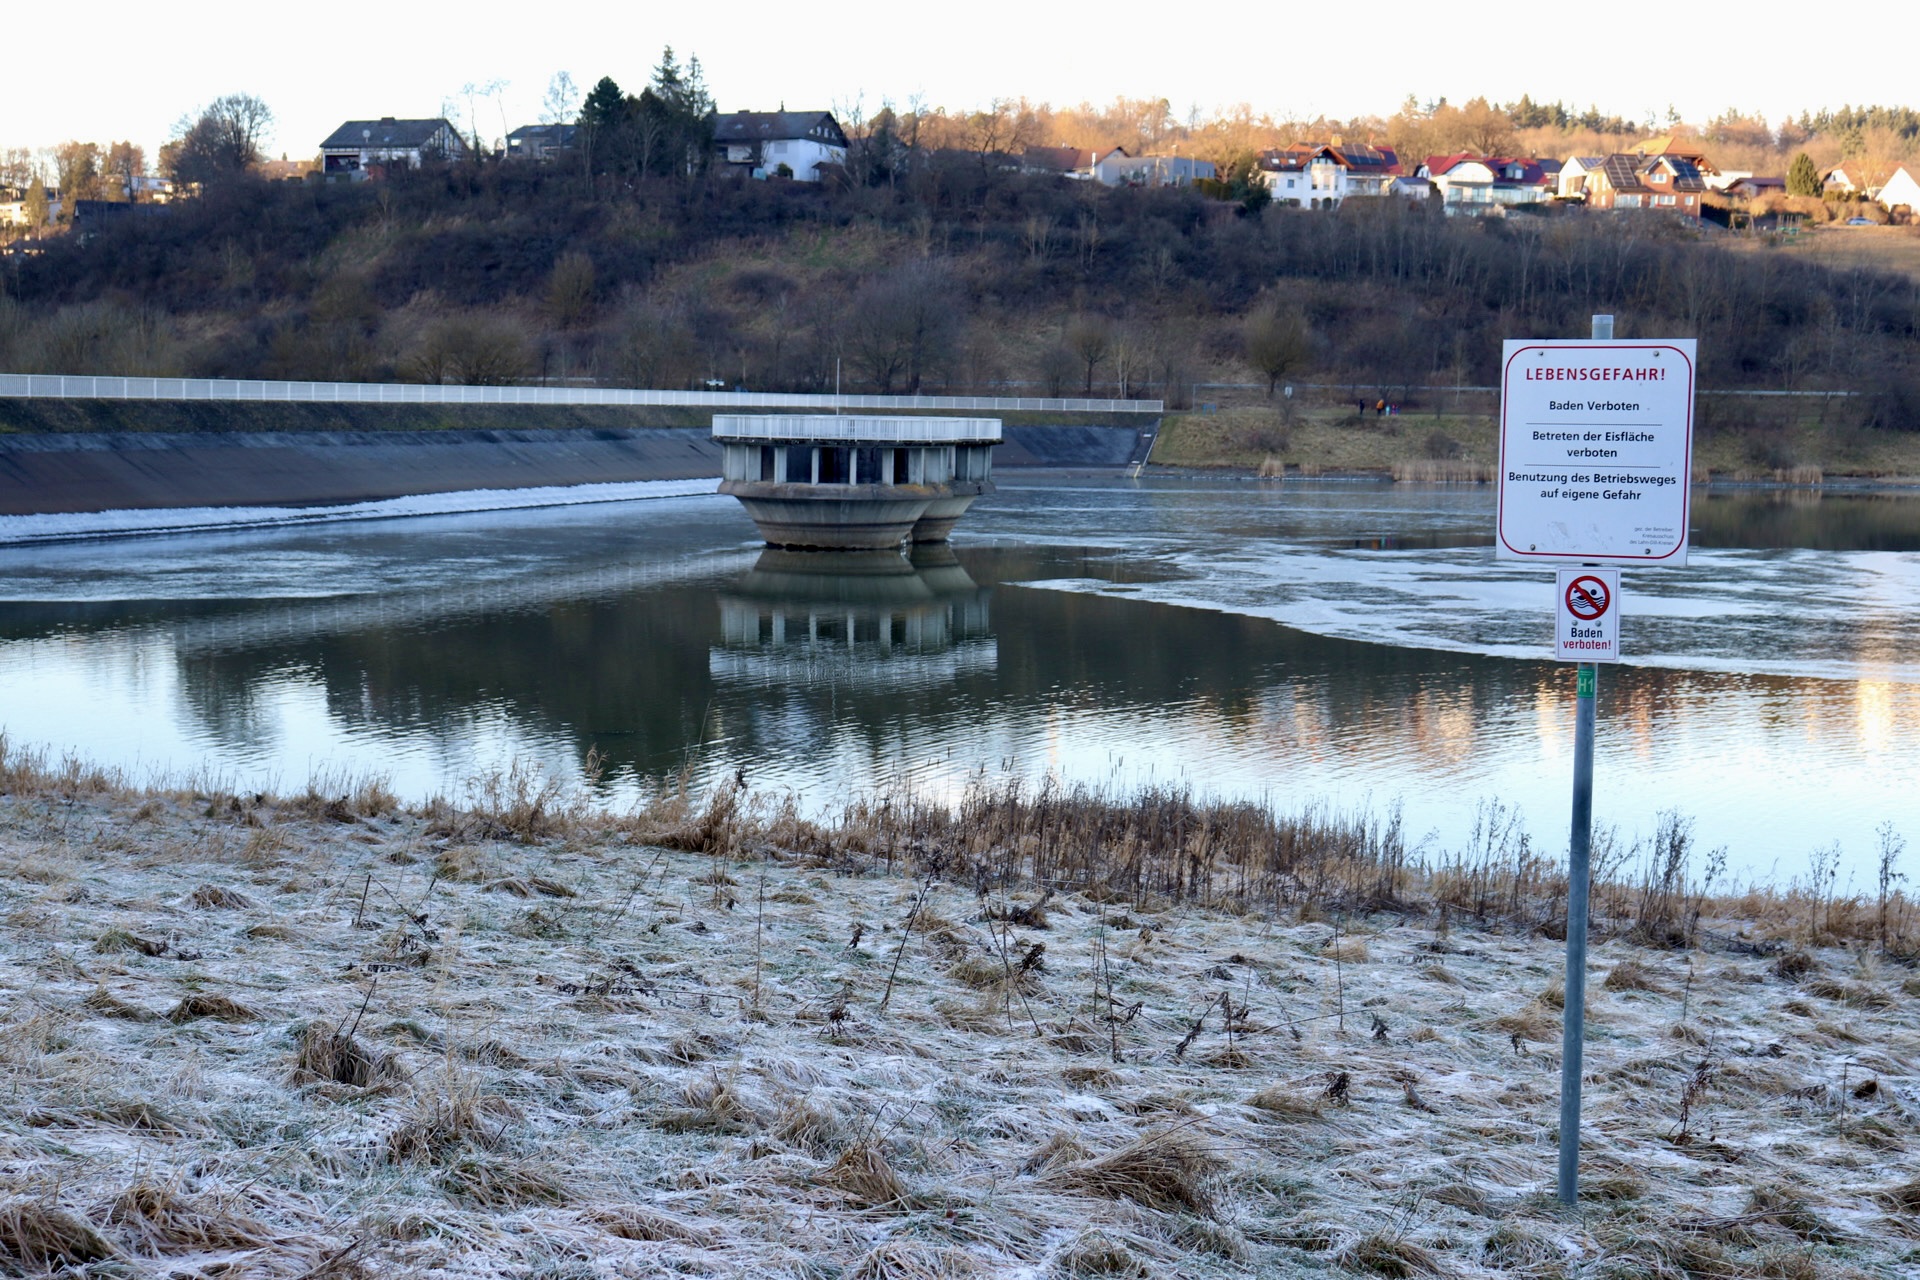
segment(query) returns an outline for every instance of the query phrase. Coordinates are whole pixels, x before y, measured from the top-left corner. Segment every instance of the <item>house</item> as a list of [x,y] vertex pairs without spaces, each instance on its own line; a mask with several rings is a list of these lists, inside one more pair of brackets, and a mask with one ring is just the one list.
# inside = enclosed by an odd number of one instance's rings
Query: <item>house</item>
[[1601,169],[1606,158],[1602,156],[1574,156],[1568,158],[1562,165],[1556,181],[1555,195],[1564,201],[1584,198],[1586,174]]
[[1059,176],[1077,180],[1090,180],[1101,153],[1085,149],[1067,146],[1026,147],[1021,156],[1021,171],[1030,174]]
[[1823,191],[1827,194],[1853,195],[1857,194],[1871,197],[1887,176],[1877,167],[1862,161],[1855,161],[1829,170],[1822,177]]
[[1262,153],[1255,173],[1267,185],[1276,203],[1311,208],[1335,209],[1347,198],[1391,195],[1424,196],[1425,190],[1406,183],[1397,154],[1390,148],[1346,144],[1337,139],[1327,144],[1299,144]]
[[1905,205],[1911,214],[1920,214],[1920,183],[1908,167],[1903,166],[1896,169],[1892,175],[1880,188],[1874,199],[1890,211]]
[[1751,200],[1771,195],[1784,195],[1786,191],[1785,178],[1742,174],[1720,189],[1727,197],[1737,200]]
[[850,143],[831,113],[823,111],[780,112],[737,112],[716,115],[714,122],[715,161],[742,174],[760,178],[780,176],[808,182],[820,181],[820,165],[844,165]]
[[506,135],[505,158],[509,160],[525,160],[544,162],[573,147],[578,130],[575,124],[553,123],[518,127]]
[[1186,186],[1198,179],[1212,179],[1215,175],[1215,166],[1210,162],[1179,156],[1128,156],[1123,149],[1116,148],[1094,164],[1094,177],[1105,185],[1140,187]]
[[1430,157],[1420,171],[1431,181],[1448,215],[1502,214],[1515,205],[1544,203],[1556,190],[1556,180],[1548,175],[1538,161],[1529,158],[1476,156],[1464,153],[1448,156]]
[[368,177],[371,169],[400,165],[417,168],[430,161],[459,158],[468,150],[455,127],[445,119],[400,119],[385,117],[375,120],[349,120],[321,143],[322,171],[329,176],[342,175],[354,179]]
[[1599,167],[1584,175],[1583,194],[1589,208],[1611,210],[1644,209],[1674,213],[1698,220],[1701,215],[1701,198],[1707,189],[1704,174],[1691,158],[1672,152],[1649,156],[1637,154],[1616,154],[1607,156]]

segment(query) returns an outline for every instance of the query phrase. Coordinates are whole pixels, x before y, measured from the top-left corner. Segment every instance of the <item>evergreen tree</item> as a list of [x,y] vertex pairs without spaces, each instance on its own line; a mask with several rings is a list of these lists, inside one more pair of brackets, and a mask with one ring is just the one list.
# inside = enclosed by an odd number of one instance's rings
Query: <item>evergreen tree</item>
[[1811,157],[1805,152],[1800,152],[1793,158],[1786,179],[1786,186],[1789,196],[1819,196],[1822,192],[1822,180],[1817,167]]
[[37,230],[46,226],[50,218],[50,204],[45,184],[40,177],[35,176],[25,195],[25,214],[29,227]]

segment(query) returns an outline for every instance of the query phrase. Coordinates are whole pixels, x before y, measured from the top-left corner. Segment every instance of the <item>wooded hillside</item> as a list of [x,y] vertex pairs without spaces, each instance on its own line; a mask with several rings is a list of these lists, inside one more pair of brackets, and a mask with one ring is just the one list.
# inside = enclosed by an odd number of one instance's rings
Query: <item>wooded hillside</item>
[[1454,219],[1405,203],[1350,201],[1338,212],[1243,208],[1186,190],[1117,189],[1003,172],[979,156],[945,153],[893,185],[858,189],[710,177],[624,181],[535,165],[453,166],[357,184],[239,183],[169,207],[165,215],[51,240],[0,270],[0,368],[19,371],[491,383],[586,378],[608,385],[830,390],[838,369],[847,390],[961,392],[1003,389],[1158,396],[1176,404],[1220,395],[1204,383],[1250,383],[1254,399],[1282,381],[1337,382],[1419,403],[1418,386],[1491,383],[1503,336],[1581,336],[1593,311],[1616,313],[1622,335],[1698,336],[1705,387],[1861,390],[1848,411],[1864,427],[1920,430],[1920,283],[1891,273],[1820,266],[1789,250],[1730,252],[1717,231],[1579,210],[1495,220]]

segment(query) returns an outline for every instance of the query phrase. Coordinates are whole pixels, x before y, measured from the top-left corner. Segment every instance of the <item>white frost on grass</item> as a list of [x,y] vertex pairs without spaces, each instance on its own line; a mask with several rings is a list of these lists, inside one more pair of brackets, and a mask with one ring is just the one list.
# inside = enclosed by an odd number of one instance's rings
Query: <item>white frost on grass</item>
[[476,490],[409,496],[336,505],[301,507],[214,507],[114,510],[99,512],[0,516],[0,546],[203,531],[286,527],[327,522],[374,520],[616,502],[714,494],[716,481],[711,478]]
[[428,820],[353,801],[276,805],[207,794],[119,795],[21,787],[0,804],[0,1269],[45,1271],[16,1255],[32,1213],[157,1274],[649,1276],[1286,1275],[1335,1269],[1389,1275],[1869,1277],[1920,1262],[1920,1192],[1909,1163],[1920,1134],[1920,983],[1863,951],[1821,950],[1789,977],[1718,922],[1712,951],[1651,950],[1603,940],[1593,953],[1585,1207],[1572,1217],[1553,1206],[1560,944],[1525,929],[1388,915],[1321,921],[1054,894],[1042,926],[995,923],[1011,902],[965,885],[908,881],[850,854],[834,867],[766,843],[737,861],[647,847],[604,820],[524,844],[489,838],[487,822]]

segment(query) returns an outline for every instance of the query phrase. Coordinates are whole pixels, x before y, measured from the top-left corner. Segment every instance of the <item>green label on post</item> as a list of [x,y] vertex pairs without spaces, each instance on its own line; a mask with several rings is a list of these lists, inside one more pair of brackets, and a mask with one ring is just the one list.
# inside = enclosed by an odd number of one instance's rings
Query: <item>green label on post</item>
[[1581,664],[1577,669],[1577,696],[1581,698],[1592,698],[1595,694],[1595,668],[1589,664]]

